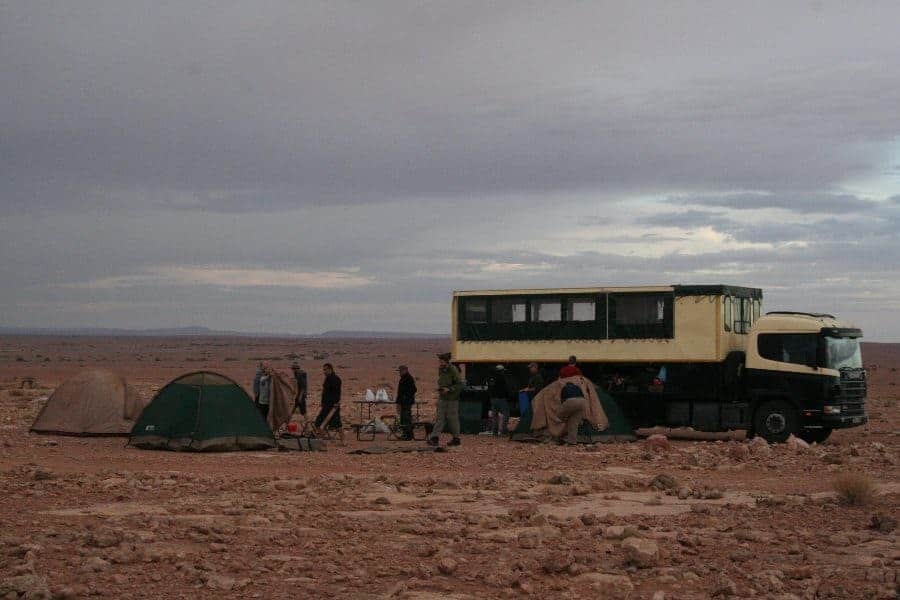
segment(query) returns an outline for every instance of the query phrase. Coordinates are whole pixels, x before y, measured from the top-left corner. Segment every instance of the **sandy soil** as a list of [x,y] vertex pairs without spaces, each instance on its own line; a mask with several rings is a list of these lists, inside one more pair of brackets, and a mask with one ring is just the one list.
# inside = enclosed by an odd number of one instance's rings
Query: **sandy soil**
[[[900,547],[896,525],[900,495],[899,345],[867,345],[864,351],[870,374],[869,426],[836,433],[827,443],[809,448],[775,447],[740,440],[641,442],[572,449],[466,436],[461,447],[442,452],[348,454],[365,447],[420,449],[423,444],[348,442],[347,446],[330,445],[326,453],[274,453],[184,454],[126,449],[123,440],[29,435],[28,426],[55,385],[82,369],[101,365],[119,371],[148,395],[180,372],[205,368],[220,370],[249,386],[256,360],[267,358],[285,371],[295,356],[306,366],[315,397],[321,362],[332,361],[344,380],[347,399],[370,387],[395,383],[394,365],[408,363],[427,399],[433,399],[434,354],[446,346],[441,340],[313,341],[225,338],[111,339],[0,337],[0,598],[32,597],[249,598],[502,598],[526,596],[557,598],[894,598],[900,581]],[[869,506],[847,506],[834,495],[833,480],[845,472],[865,473],[880,491]],[[19,389],[24,376],[36,378],[36,389]]]

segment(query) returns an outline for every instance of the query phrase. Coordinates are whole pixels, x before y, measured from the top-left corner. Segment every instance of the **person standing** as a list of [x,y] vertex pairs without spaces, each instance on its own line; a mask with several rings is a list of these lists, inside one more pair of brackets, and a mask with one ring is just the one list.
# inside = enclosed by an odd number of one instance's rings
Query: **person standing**
[[[342,425],[340,414],[340,406],[342,381],[334,371],[333,365],[326,362],[323,366],[323,372],[325,376],[322,388],[321,399],[321,408],[319,413],[315,420],[315,425],[318,429],[322,427],[336,429],[340,429]],[[329,423],[322,423],[334,407],[335,412]]]
[[259,404],[260,384],[261,379],[264,374],[264,363],[259,361],[256,371],[253,382],[253,392],[254,396],[253,399],[255,404]]
[[577,376],[583,376],[582,372],[577,364],[577,357],[573,355],[568,358],[568,364],[561,368],[559,372],[559,378],[562,379]]
[[409,372],[408,367],[404,365],[400,365],[397,370],[400,375],[399,382],[397,388],[396,402],[399,410],[401,437],[402,440],[413,440],[412,407],[415,402],[415,398],[417,391],[414,377]]
[[307,407],[306,403],[307,397],[307,374],[300,366],[297,361],[293,362],[291,367],[297,388],[295,399],[295,408],[299,410],[300,414],[305,416],[307,412]]
[[272,394],[273,376],[268,364],[262,364],[262,372],[259,378],[259,383],[257,393],[257,407],[261,414],[264,420],[268,420],[268,417]]
[[526,387],[520,389],[519,404],[520,416],[524,416],[530,407],[531,402],[538,392],[544,387],[545,383],[538,364],[532,361],[528,366],[529,372],[529,379]]
[[451,353],[444,353],[439,355],[438,388],[439,393],[434,428],[428,439],[428,444],[436,447],[439,443],[439,437],[446,425],[449,429],[452,436],[448,446],[460,446],[459,398],[462,387],[462,380],[458,369],[450,363]]
[[488,383],[488,389],[493,417],[491,420],[491,432],[493,436],[504,435],[508,435],[508,424],[510,411],[509,402],[509,390],[504,365],[498,364],[495,368],[495,374],[490,379]]

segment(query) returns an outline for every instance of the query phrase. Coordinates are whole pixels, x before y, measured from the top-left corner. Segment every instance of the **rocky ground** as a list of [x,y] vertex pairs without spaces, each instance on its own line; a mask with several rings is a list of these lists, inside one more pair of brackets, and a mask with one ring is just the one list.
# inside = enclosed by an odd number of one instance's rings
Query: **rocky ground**
[[[249,350],[237,339],[204,355],[203,340],[170,340],[139,343],[95,340],[91,349],[58,345],[66,339],[6,338],[0,344],[0,598],[152,597],[349,598],[502,598],[528,596],[551,598],[895,598],[900,580],[900,514],[900,420],[893,353],[876,349],[868,427],[839,432],[821,446],[798,443],[770,446],[758,440],[688,441],[655,437],[635,443],[572,448],[521,444],[470,435],[448,452],[348,454],[373,444],[352,441],[322,453],[183,454],[126,449],[121,439],[38,436],[26,432],[43,399],[61,379],[78,368],[111,363],[149,392],[169,379],[199,347],[201,359],[187,368],[212,366],[248,382],[256,354],[337,355],[353,393],[395,378],[389,369],[397,362],[407,362],[424,383],[433,371],[433,354],[440,342],[404,341],[377,344],[340,342],[289,352],[296,342],[259,341]],[[864,506],[847,505],[834,491],[834,481],[847,473],[862,474],[874,483],[878,494]],[[37,378],[37,389],[20,390],[17,383],[25,374]],[[420,448],[422,444],[378,443],[380,447]]]

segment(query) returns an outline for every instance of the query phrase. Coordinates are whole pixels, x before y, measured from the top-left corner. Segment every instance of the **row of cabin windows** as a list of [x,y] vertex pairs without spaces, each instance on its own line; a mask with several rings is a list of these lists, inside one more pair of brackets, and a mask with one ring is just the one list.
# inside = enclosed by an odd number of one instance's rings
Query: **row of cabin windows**
[[[565,307],[566,322],[588,322],[597,320],[597,303],[594,299],[574,298],[567,298],[564,303],[560,298],[551,298],[527,301],[522,299],[512,299],[499,298],[491,300],[491,322],[498,323],[524,323],[529,321],[542,322],[563,321],[563,307]],[[482,324],[488,322],[488,301],[484,299],[465,300],[464,322],[471,324]]]
[[761,311],[761,300],[755,299],[726,296],[723,301],[723,316],[724,330],[728,332],[732,332],[740,334],[745,334],[749,333],[750,328],[755,321],[760,317]]
[[464,340],[519,340],[564,339],[647,338],[672,338],[672,294],[649,293],[620,294],[572,295],[525,297],[468,297],[460,299],[460,314],[459,337]]

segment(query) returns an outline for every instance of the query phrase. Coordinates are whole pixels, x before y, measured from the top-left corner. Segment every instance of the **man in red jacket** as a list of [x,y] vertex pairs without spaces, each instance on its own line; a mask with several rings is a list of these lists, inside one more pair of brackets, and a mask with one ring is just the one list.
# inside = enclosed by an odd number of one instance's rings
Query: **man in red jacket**
[[580,369],[577,365],[577,357],[573,355],[569,357],[567,365],[560,369],[559,374],[559,378],[562,379],[570,377],[579,376],[583,375]]

